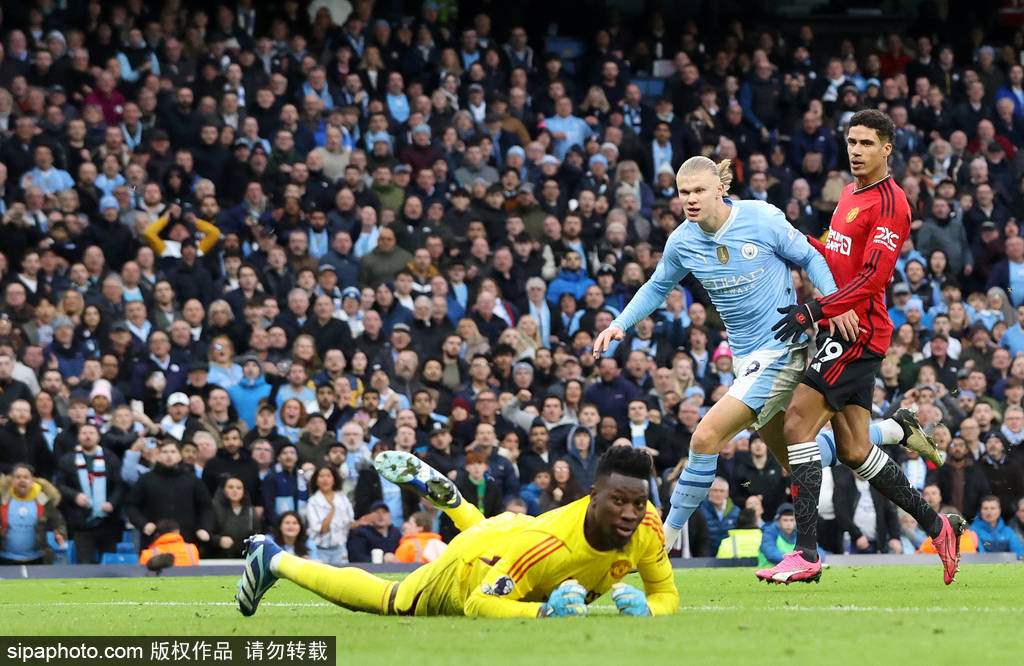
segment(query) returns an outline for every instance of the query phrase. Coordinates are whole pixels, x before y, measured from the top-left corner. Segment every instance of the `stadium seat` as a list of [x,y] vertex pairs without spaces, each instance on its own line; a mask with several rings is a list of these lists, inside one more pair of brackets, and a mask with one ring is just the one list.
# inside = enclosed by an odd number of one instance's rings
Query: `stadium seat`
[[66,541],[63,547],[58,545],[55,539],[54,532],[48,530],[47,535],[47,543],[54,553],[54,564],[73,564],[74,562],[69,561],[69,554],[73,549],[74,545],[72,541]]
[[101,559],[100,564],[104,565],[125,564],[138,564],[138,557],[133,553],[124,553],[118,552],[116,553],[103,553]]
[[[562,60],[562,66],[566,73],[570,75],[576,74],[579,66],[579,62],[585,52],[586,48],[584,42],[578,38],[557,36],[555,37],[549,37],[546,41],[546,50],[549,52],[554,52],[558,54]],[[539,62],[535,54],[535,64]]]
[[116,553],[121,554],[129,554],[136,555],[134,543],[128,542],[122,542],[117,544],[116,549]]
[[661,78],[647,77],[638,77],[630,81],[639,86],[643,96],[644,101],[648,103],[653,103],[664,93],[665,80]]

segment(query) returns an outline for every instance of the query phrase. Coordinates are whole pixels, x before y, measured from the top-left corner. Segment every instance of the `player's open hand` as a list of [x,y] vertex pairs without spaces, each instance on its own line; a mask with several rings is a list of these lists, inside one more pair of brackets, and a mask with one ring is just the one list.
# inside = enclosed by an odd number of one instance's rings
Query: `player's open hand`
[[611,341],[622,341],[625,336],[624,331],[616,325],[610,325],[600,333],[593,343],[593,355],[596,360],[609,348]]
[[859,336],[859,318],[854,310],[852,309],[829,319],[829,336],[832,337],[837,330],[844,340],[850,342],[856,340]]
[[579,616],[587,615],[588,609],[586,602],[587,590],[574,579],[568,579],[552,592],[547,601],[541,607],[538,613],[538,617],[556,617]]
[[641,616],[650,616],[651,612],[648,606],[646,597],[644,591],[624,583],[617,583],[613,585],[612,598],[618,608],[620,615]]
[[805,332],[812,328],[814,321],[811,315],[810,309],[807,305],[796,304],[776,309],[784,316],[770,329],[775,332],[775,339],[785,342],[799,342]]

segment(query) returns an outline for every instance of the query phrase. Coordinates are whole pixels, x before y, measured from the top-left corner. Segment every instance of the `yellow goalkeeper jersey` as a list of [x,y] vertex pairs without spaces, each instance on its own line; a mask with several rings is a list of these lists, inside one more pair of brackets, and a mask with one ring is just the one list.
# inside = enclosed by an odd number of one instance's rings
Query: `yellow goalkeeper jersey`
[[600,596],[634,569],[639,570],[652,614],[659,615],[675,612],[679,599],[670,563],[665,553],[662,522],[656,509],[649,503],[641,524],[624,549],[597,552],[584,538],[584,522],[591,498],[585,497],[564,507],[535,517],[506,513],[483,521],[456,536],[441,559],[419,569],[402,582],[400,596],[415,595],[409,611],[416,614],[464,614],[470,616],[508,617],[536,617],[541,603],[566,579],[576,579],[588,592],[588,604]]

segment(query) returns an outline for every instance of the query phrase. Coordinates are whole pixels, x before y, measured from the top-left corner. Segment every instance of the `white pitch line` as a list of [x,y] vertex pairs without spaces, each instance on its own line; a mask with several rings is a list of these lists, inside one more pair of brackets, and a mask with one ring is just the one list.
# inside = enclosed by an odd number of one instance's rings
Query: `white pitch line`
[[[198,602],[160,601],[107,601],[105,602],[50,602],[32,603],[26,602],[0,603],[0,607],[53,607],[112,606],[185,606],[189,607],[204,606],[237,606],[237,602]],[[306,603],[284,603],[262,602],[260,606],[295,607],[331,607],[335,604],[314,602]]]
[[[782,606],[760,607],[725,605],[691,605],[678,607],[680,612],[704,612],[708,611],[729,612],[733,611],[754,612],[786,611],[795,612],[852,612],[875,613],[933,613],[937,611],[959,612],[1024,613],[1024,607],[986,607],[968,606],[941,608],[862,606],[853,605],[849,606],[838,605],[824,606]],[[0,603],[0,607],[90,607],[94,606],[109,607],[117,606],[218,607],[234,607],[238,604],[234,602],[129,601],[99,601],[95,602],[44,602],[38,603],[24,602]],[[301,608],[306,607],[335,607],[335,604],[323,602],[262,602],[261,607]],[[614,605],[591,605],[590,609],[603,610],[616,610]]]
[[756,611],[762,612],[779,611],[812,612],[857,612],[898,613],[933,613],[939,611],[957,612],[974,611],[998,613],[1009,612],[1024,612],[1024,608],[1016,607],[983,607],[967,606],[943,608],[939,607],[895,607],[861,606],[854,605],[848,606],[839,605],[823,606],[784,606],[772,607],[726,606],[704,605],[702,606],[681,606],[678,610],[683,612],[688,611]]

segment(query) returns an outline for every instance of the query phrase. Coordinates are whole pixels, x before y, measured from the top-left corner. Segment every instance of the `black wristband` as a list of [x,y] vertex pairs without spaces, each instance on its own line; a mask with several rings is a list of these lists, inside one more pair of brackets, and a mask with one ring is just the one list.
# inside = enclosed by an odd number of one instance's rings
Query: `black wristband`
[[806,304],[809,313],[813,321],[820,321],[823,317],[822,307],[820,303],[816,298]]

